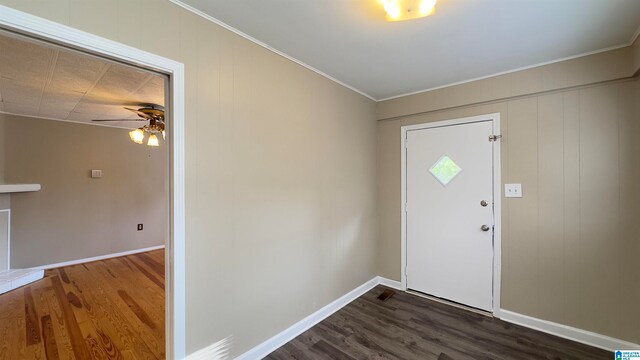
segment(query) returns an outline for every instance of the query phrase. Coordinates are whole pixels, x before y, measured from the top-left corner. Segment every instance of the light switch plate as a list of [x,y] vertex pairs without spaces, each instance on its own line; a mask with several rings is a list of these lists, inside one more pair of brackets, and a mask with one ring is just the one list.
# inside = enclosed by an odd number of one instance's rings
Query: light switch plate
[[102,170],[91,170],[91,178],[102,178]]
[[505,190],[504,188],[505,197],[508,198],[519,198],[523,197],[522,188],[522,184],[505,184]]

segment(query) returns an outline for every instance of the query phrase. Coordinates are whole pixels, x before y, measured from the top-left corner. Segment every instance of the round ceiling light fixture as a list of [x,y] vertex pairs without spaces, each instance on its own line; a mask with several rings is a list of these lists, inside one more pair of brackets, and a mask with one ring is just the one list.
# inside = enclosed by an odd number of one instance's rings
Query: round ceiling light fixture
[[386,21],[401,21],[425,17],[431,15],[435,12],[435,7],[437,0],[380,0],[386,13]]

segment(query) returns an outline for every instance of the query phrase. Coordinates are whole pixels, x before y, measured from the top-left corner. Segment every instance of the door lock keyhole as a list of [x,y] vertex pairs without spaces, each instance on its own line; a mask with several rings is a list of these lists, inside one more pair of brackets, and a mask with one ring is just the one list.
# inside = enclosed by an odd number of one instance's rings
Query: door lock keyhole
[[482,207],[486,207],[488,204],[488,202],[484,200],[483,199],[480,203],[480,204]]

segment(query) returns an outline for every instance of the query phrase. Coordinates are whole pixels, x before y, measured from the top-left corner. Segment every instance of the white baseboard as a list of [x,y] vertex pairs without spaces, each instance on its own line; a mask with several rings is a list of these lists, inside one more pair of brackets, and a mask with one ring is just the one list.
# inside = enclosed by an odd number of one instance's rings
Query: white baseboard
[[117,253],[102,255],[94,257],[81,259],[58,263],[45,265],[34,267],[34,269],[39,269],[44,270],[74,265],[91,262],[112,258],[135,254],[145,252],[161,249],[165,248],[165,245],[155,246],[146,248],[138,249]]
[[640,349],[640,345],[588,331],[544,320],[501,309],[500,312],[500,319],[504,321],[519,325],[536,330],[591,346],[611,351],[618,350],[636,350]]
[[[261,359],[331,315],[378,285],[384,285],[401,291],[405,290],[400,282],[377,276],[310,315],[269,339],[234,359],[239,360],[248,360]],[[499,308],[493,315],[505,321],[550,334],[606,350],[635,350],[640,349],[640,345],[571,327],[523,315]],[[228,345],[222,349],[218,341],[186,358],[190,360],[208,359],[210,354],[222,351],[228,351]]]
[[382,285],[402,291],[404,291],[407,289],[404,289],[401,282],[389,279],[384,277],[379,276],[377,277],[378,281],[378,284]]
[[375,277],[327,305],[278,334],[236,358],[236,360],[250,360],[261,359],[323,320],[342,308],[357,298],[361,296],[379,284],[379,277]]
[[9,269],[11,270],[0,271],[0,294],[13,290],[38,280],[42,279],[44,275],[44,271],[37,269]]

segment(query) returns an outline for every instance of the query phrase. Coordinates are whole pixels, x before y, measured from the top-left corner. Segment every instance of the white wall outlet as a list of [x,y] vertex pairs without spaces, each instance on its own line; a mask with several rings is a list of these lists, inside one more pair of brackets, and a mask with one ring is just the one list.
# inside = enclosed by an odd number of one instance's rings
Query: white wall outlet
[[102,170],[98,170],[92,169],[91,172],[91,178],[102,178]]
[[507,198],[519,198],[523,197],[522,188],[522,184],[505,184],[504,195]]

